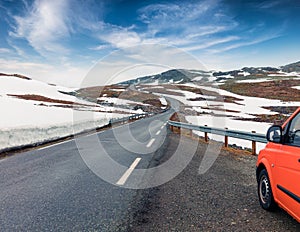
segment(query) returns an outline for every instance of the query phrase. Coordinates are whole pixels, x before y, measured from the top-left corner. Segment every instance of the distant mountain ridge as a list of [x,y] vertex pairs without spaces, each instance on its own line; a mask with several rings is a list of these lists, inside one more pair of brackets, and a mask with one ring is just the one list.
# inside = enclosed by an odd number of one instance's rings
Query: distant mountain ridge
[[130,80],[119,83],[122,84],[129,84],[150,83],[157,82],[158,84],[161,83],[177,83],[188,82],[190,81],[197,76],[199,76],[195,73],[189,72],[188,70],[180,69],[171,69],[173,70],[169,70],[160,74],[156,74],[156,75],[142,77],[135,79]]
[[[241,69],[226,71],[211,71],[197,70],[177,69],[173,69],[154,75],[145,76],[121,82],[120,85],[155,84],[172,84],[170,83],[182,84],[190,82],[214,82],[212,81],[221,82],[230,79],[244,77],[248,77],[255,78],[273,76],[300,76],[300,61],[294,63],[288,64],[277,68],[275,67],[244,67]],[[3,76],[11,76],[20,78],[28,80],[32,79],[28,77],[23,75],[17,74],[12,74],[0,73],[0,77]]]
[[281,67],[282,71],[287,72],[300,72],[300,61],[297,62],[293,63],[292,63]]
[[142,84],[163,84],[174,83],[181,84],[189,82],[200,82],[215,81],[219,82],[229,79],[251,76],[252,77],[285,76],[300,75],[300,61],[293,63],[287,65],[276,68],[277,67],[243,67],[242,69],[227,71],[210,71],[196,70],[178,69],[174,69],[166,71],[156,75],[140,77],[119,83],[123,85]]

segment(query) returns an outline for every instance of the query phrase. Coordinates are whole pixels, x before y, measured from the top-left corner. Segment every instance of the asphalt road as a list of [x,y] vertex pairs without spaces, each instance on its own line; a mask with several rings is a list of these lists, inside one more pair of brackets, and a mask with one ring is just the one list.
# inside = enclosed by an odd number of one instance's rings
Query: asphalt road
[[[289,216],[282,211],[271,214],[262,210],[257,202],[254,164],[255,157],[241,159],[223,151],[211,169],[204,175],[198,175],[198,169],[207,145],[197,141],[168,132],[165,123],[172,112],[170,111],[163,114],[144,119],[95,134],[86,136],[49,147],[15,155],[4,159],[0,161],[0,231],[7,231],[243,231],[247,230],[254,231],[266,230],[271,231],[299,231],[299,225]],[[178,149],[186,162],[193,158],[192,162],[185,168],[186,163],[179,161],[179,165],[184,171],[167,183],[153,188],[141,189],[133,189],[129,186],[137,187],[146,186],[168,178],[173,169],[168,172],[154,171],[140,175],[140,170],[153,168],[169,161]],[[103,175],[104,180],[96,175]]]
[[[137,190],[118,187],[117,183],[136,159],[141,158],[136,168],[147,168],[153,157],[155,148],[160,147],[164,142],[166,131],[166,122],[173,111],[169,111],[163,114],[149,118],[139,120],[133,123],[121,126],[92,135],[81,137],[77,143],[73,140],[41,149],[19,154],[0,160],[0,231],[7,231],[15,230],[36,231],[87,230],[110,231],[124,230],[127,225],[128,210],[135,201]],[[112,172],[115,179],[113,183],[108,183],[93,173],[82,158],[90,152],[98,157],[102,157],[104,152],[111,156],[116,162],[123,165],[122,170],[106,170]],[[139,153],[131,150],[138,145],[143,153]],[[130,181],[131,174],[127,179],[123,177],[121,185]],[[97,143],[95,139],[101,141],[102,147]],[[132,141],[132,137],[137,141]]]

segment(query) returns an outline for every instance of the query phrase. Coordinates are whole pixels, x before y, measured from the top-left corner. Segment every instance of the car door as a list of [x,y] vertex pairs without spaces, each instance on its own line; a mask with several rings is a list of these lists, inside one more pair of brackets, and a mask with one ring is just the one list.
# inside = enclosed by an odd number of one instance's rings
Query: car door
[[276,154],[275,175],[276,189],[278,201],[291,213],[300,218],[300,113],[299,113],[287,124],[285,132],[285,140],[282,146],[280,146],[280,152]]

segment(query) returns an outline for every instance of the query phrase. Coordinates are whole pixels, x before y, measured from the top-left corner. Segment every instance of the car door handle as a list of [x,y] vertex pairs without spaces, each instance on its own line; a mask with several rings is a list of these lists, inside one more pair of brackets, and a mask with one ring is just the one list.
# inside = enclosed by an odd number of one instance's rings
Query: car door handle
[[298,159],[298,162],[300,162],[300,159]]

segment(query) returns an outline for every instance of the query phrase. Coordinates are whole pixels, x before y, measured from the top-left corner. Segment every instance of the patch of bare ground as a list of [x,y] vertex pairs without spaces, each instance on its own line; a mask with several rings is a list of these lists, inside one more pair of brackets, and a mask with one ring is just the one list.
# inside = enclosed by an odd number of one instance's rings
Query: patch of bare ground
[[[219,95],[219,96],[213,99],[209,99],[209,101],[221,102],[228,103],[233,103],[239,105],[244,105],[242,104],[237,101],[242,101],[242,99],[237,98],[229,96],[225,96]],[[196,97],[198,98],[190,98],[186,100],[193,101],[201,101],[208,100],[208,99],[200,97]]]
[[173,85],[160,85],[164,87],[165,88],[154,88],[150,87],[152,88],[143,87],[143,90],[148,91],[152,93],[155,93],[164,94],[178,96],[183,96],[185,95],[179,92],[173,91],[171,90],[174,89],[175,91],[175,88],[171,88],[169,87]]
[[174,112],[170,118],[171,121],[173,121],[187,123],[187,122],[183,114],[176,112],[175,113]]
[[114,85],[105,86],[91,87],[81,89],[76,91],[76,96],[87,99],[94,102],[103,103],[97,98],[102,97],[115,98],[133,101],[137,104],[128,104],[135,110],[141,109],[145,112],[152,112],[157,113],[162,111],[163,106],[160,101],[158,96],[153,94],[139,91],[132,89],[127,86]]
[[283,115],[277,114],[273,115],[261,114],[254,114],[255,118],[242,118],[238,117],[234,118],[235,120],[248,121],[263,122],[270,123],[278,125],[282,125],[286,120],[287,118],[288,117]]
[[95,101],[100,97],[114,97],[118,98],[119,96],[122,92],[117,90],[127,89],[126,88],[126,86],[112,85],[108,85],[110,86],[98,86],[92,87],[82,88],[76,91],[76,96],[80,97],[85,98],[93,99]]
[[224,112],[235,113],[240,113],[240,111],[231,110],[223,108],[217,107],[203,107],[203,106],[200,108],[208,110],[212,110]]
[[267,98],[270,99],[276,99],[284,101],[300,101],[300,90],[291,87],[300,86],[300,80],[291,79],[285,80],[277,80],[264,82],[254,83],[227,83],[220,86],[220,88],[236,94],[253,97]]
[[234,119],[245,121],[249,121],[262,122],[271,123],[277,125],[282,125],[287,119],[298,107],[296,106],[272,106],[268,107],[261,107],[270,110],[274,112],[275,112],[279,113],[274,115],[260,114],[254,114],[255,118],[236,118]]
[[20,74],[10,74],[0,73],[0,76],[7,76],[16,77],[27,80],[31,80],[32,79],[28,77]]
[[290,115],[294,112],[295,112],[298,107],[296,106],[272,106],[268,107],[263,107],[263,108],[276,112],[280,114]]
[[217,92],[206,90],[204,89],[191,86],[181,85],[173,85],[177,88],[181,90],[186,91],[192,92],[200,95],[214,96],[216,97],[220,96]]
[[71,101],[62,100],[49,98],[44,96],[32,94],[17,95],[13,94],[8,94],[8,96],[14,97],[25,100],[30,100],[43,102],[54,103],[69,105],[85,106],[90,107],[94,107],[94,105],[90,105],[86,104],[78,103]]

